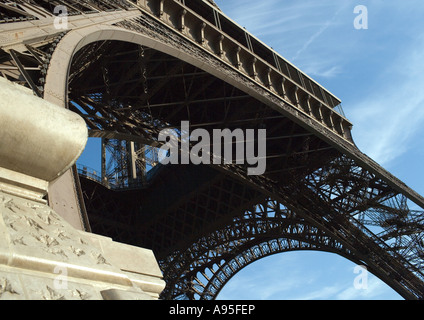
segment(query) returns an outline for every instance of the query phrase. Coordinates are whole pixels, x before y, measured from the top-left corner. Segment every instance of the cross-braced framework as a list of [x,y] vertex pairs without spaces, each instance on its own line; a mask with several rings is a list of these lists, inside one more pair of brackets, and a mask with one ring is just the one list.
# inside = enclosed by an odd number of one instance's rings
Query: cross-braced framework
[[[308,177],[306,181],[297,187],[291,186],[288,195],[282,190],[278,192],[285,204],[271,199],[263,200],[227,225],[201,238],[191,246],[166,258],[163,268],[170,284],[164,294],[165,298],[199,299],[214,299],[230,278],[245,266],[263,257],[276,253],[294,250],[319,250],[336,253],[368,268],[372,272],[394,288],[407,286],[411,288],[416,286],[416,292],[422,292],[423,234],[423,212],[409,210],[404,196],[392,193],[392,189],[368,173],[345,159]],[[398,272],[403,268],[407,268],[412,276],[407,278]],[[295,194],[297,188],[303,195]],[[394,266],[394,261],[403,265]],[[312,208],[309,200],[316,204]]]
[[[317,250],[333,252],[362,265],[407,299],[424,299],[423,243],[424,231],[424,199],[357,149],[350,132],[352,125],[339,109],[340,100],[264,44],[226,17],[212,1],[191,0],[99,1],[0,1],[0,75],[32,90],[35,94],[79,114],[85,119],[91,137],[101,139],[100,167],[93,170],[81,164],[78,169],[81,185],[79,204],[82,216],[87,212],[91,230],[119,241],[153,249],[160,263],[167,285],[162,295],[164,299],[215,299],[228,280],[248,264],[269,255],[294,250]],[[191,131],[199,127],[212,134],[214,129],[266,129],[266,172],[259,176],[247,175],[247,165],[233,163],[216,165],[162,165],[159,161],[159,133],[165,128],[180,133],[181,121],[189,121]],[[54,9],[56,5],[66,6],[68,13],[68,30],[58,30],[53,27]]]
[[[212,299],[216,298],[223,286],[239,271],[248,265],[264,257],[279,253],[297,250],[320,250],[337,253],[347,258],[352,258],[351,253],[344,248],[342,244],[326,234],[321,230],[309,224],[278,202],[266,199],[261,203],[255,205],[241,217],[235,218],[233,222],[222,229],[217,230],[205,237],[200,239],[184,252],[170,256],[164,262],[168,283],[172,283],[163,294],[164,298],[189,299]],[[189,266],[183,264],[190,260]]]

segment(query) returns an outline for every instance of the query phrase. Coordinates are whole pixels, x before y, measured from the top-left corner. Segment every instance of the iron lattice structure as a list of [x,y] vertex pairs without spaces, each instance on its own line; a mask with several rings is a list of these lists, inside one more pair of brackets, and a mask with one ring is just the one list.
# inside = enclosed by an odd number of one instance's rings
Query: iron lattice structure
[[[85,119],[91,136],[101,139],[100,166],[95,172],[84,166],[79,166],[76,187],[81,187],[79,204],[87,229],[122,242],[153,249],[160,263],[167,285],[162,295],[163,299],[214,299],[230,278],[247,265],[269,255],[294,250],[318,250],[336,253],[366,268],[407,299],[424,299],[423,241],[424,229],[423,217],[424,199],[365,155],[355,146],[351,134],[352,125],[339,109],[340,100],[264,44],[231,21],[212,1],[190,0],[159,0],[9,1],[1,0],[0,5],[0,75],[33,90],[36,95],[77,112]],[[202,128],[211,133],[215,129],[267,129],[267,170],[263,176],[248,176],[244,165],[234,163],[217,165],[162,165],[158,162],[159,132],[165,128],[178,128],[183,120],[189,121],[191,129]],[[67,29],[60,30],[52,25],[59,17],[53,8],[59,5],[67,7]]]

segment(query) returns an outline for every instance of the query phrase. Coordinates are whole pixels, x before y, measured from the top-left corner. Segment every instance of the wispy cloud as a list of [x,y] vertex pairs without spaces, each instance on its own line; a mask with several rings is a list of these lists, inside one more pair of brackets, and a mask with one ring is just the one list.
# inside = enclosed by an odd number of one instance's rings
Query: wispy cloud
[[286,254],[263,259],[274,263],[267,265],[265,261],[261,261],[248,266],[244,269],[225,286],[222,294],[220,294],[219,299],[234,299],[234,298],[246,300],[252,299],[265,300],[271,300],[277,297],[286,296],[304,286],[313,283],[315,280],[313,275],[304,275],[300,269],[294,267],[299,262],[296,255]]
[[[414,136],[423,125],[424,109],[423,105],[424,93],[424,65],[421,60],[424,50],[424,40],[419,37],[423,32],[419,25],[409,23],[409,17],[415,17],[416,21],[420,10],[411,8],[418,8],[419,0],[411,0],[412,7],[399,2],[374,1],[367,3],[369,18],[369,30],[359,31],[354,29],[353,24],[355,16],[353,9],[358,3],[354,0],[339,1],[331,0],[321,0],[288,1],[272,0],[262,1],[244,0],[242,6],[239,1],[230,2],[228,15],[237,22],[280,53],[310,76],[325,86],[344,101],[344,109],[354,126],[353,137],[362,150],[384,166],[407,151],[409,139]],[[340,91],[334,91],[328,84],[340,87]],[[361,88],[366,85],[370,87],[368,90]],[[413,32],[414,37],[408,36],[409,32]],[[356,96],[352,92],[359,92]]]
[[342,8],[341,6],[334,14],[331,18],[327,20],[319,27],[318,31],[312,34],[312,35],[296,53],[291,60],[295,62],[298,57],[306,50],[307,50],[310,45],[317,39],[332,25],[333,25],[336,19],[340,13]]
[[245,0],[241,6],[237,1],[225,4],[226,11],[230,17],[243,27],[276,50],[291,62],[295,63],[311,76],[327,78],[335,77],[341,72],[340,59],[344,54],[340,54],[340,50],[345,51],[348,48],[335,46],[335,42],[331,43],[327,40],[331,38],[335,41],[333,36],[340,26],[344,24],[351,24],[352,18],[352,8],[349,4],[352,0],[339,1],[329,0],[317,1],[311,0],[282,2],[281,0],[256,1],[252,0]]
[[358,146],[366,153],[382,165],[387,165],[408,150],[408,141],[414,137],[424,126],[424,65],[422,61],[422,52],[424,52],[424,32],[414,43],[403,49],[401,54],[397,57],[379,77],[380,82],[376,84],[371,93],[359,98],[354,105],[350,105],[348,113],[355,126],[353,133]]
[[373,276],[368,280],[367,287],[362,289],[356,288],[352,285],[350,285],[343,289],[338,291],[334,297],[338,300],[370,300],[376,298],[381,295],[387,290],[387,286],[382,282]]
[[289,252],[266,258],[247,267],[237,274],[224,288],[218,299],[267,300],[283,299],[292,300],[348,300],[377,299],[385,296],[395,300],[399,298],[391,289],[372,274],[368,274],[367,289],[356,289],[353,282],[358,275],[354,273],[355,264],[337,255],[319,252]]

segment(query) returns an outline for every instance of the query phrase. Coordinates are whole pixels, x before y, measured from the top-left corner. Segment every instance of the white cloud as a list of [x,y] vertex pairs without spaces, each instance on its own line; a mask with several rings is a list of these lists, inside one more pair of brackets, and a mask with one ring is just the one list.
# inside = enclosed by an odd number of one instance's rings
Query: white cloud
[[321,63],[315,63],[311,62],[302,70],[311,77],[330,78],[334,78],[340,75],[343,71],[341,66],[328,66]]
[[309,38],[303,45],[296,53],[292,59],[294,63],[298,57],[305,51],[308,49],[311,44],[315,41],[331,26],[335,24],[335,21],[341,11],[344,7],[340,7],[332,16],[331,18],[327,20],[320,24],[320,26],[317,31],[312,34]]
[[340,27],[349,25],[349,29],[353,29],[352,23],[353,19],[353,9],[352,0],[338,1],[330,0],[316,1],[312,0],[285,2],[278,0],[259,1],[247,0],[240,6],[237,1],[229,3],[222,4],[225,13],[239,24],[261,40],[273,48],[291,62],[295,64],[312,77],[332,78],[340,74],[342,68],[342,57],[345,57],[352,44],[348,46],[342,46],[336,45],[344,39],[344,35],[340,38],[337,33]]
[[373,93],[358,99],[355,105],[349,105],[349,116],[354,124],[353,135],[360,149],[382,165],[386,165],[404,153],[408,151],[408,143],[424,125],[424,69],[422,61],[422,52],[424,52],[424,35],[412,44],[404,49],[396,61],[392,61],[380,78],[381,84],[373,89]]
[[378,299],[385,297],[396,300],[397,296],[391,289],[372,274],[368,273],[367,289],[363,290],[354,289],[354,280],[359,275],[354,273],[355,264],[337,255],[329,253],[307,251],[309,252],[292,252],[279,254],[262,259],[248,266],[235,275],[224,288],[218,298],[219,300],[234,299],[249,300],[253,299],[262,300],[288,299],[295,300],[345,300]]
[[[276,299],[276,297],[287,296],[305,286],[316,281],[314,275],[304,275],[300,269],[295,266],[299,264],[298,256],[291,254],[281,254],[271,257],[265,258],[246,267],[230,280],[218,298],[223,300],[230,299],[237,299],[250,300],[248,299],[269,300]],[[272,261],[272,264],[268,264],[267,261]]]
[[333,285],[335,286],[327,286],[300,296],[294,297],[293,300],[328,300],[333,298],[335,294],[337,294],[340,290],[339,286],[337,285]]
[[346,286],[342,289],[335,295],[335,299],[340,300],[368,300],[377,299],[382,296],[384,296],[388,299],[394,300],[397,299],[401,299],[401,297],[394,293],[389,296],[387,293],[392,290],[387,285],[372,274],[368,274],[367,286],[363,288],[356,288],[352,283]]

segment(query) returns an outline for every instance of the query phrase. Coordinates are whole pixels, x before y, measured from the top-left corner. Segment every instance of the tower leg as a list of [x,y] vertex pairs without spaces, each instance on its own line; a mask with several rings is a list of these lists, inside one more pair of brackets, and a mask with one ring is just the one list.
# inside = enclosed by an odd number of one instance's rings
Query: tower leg
[[48,200],[50,207],[54,210],[77,230],[88,231],[89,227],[84,222],[83,213],[82,207],[84,204],[79,201],[78,192],[76,182],[77,176],[75,177],[73,170],[69,169],[66,173],[49,184],[48,195]]

